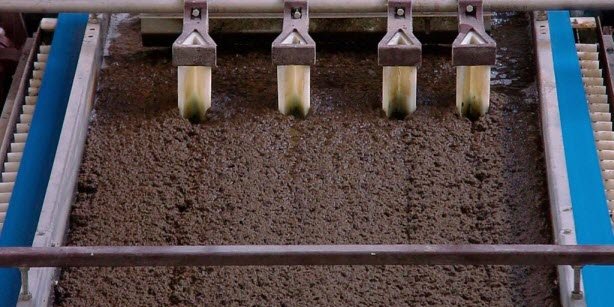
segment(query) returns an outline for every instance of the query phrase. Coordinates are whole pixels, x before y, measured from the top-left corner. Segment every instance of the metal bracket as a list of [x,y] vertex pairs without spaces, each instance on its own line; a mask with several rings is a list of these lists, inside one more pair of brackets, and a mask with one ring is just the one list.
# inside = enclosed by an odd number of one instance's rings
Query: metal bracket
[[[17,25],[9,26],[8,28],[4,25],[2,21],[6,22],[12,19],[8,17],[19,17],[14,20],[21,21],[21,25],[23,22],[19,14],[0,13],[0,65],[5,64],[9,62],[13,65],[17,63],[21,57],[20,44],[16,43],[14,39],[23,40],[28,36],[20,37],[21,31],[18,31],[22,28]],[[25,26],[23,30],[25,33]]]
[[96,13],[90,13],[89,16],[89,23],[98,24],[100,21],[98,17],[98,14]]
[[378,45],[378,62],[380,66],[420,66],[422,58],[422,45],[413,33],[412,16],[412,0],[388,0],[388,28],[387,33]]
[[0,65],[4,62],[18,63],[22,53],[18,48],[16,48],[10,39],[0,33]]
[[309,10],[308,1],[304,0],[284,0],[284,6],[283,29],[281,34],[272,42],[272,60],[275,65],[311,65],[315,64],[316,58],[316,44],[309,34]]
[[491,66],[495,64],[496,58],[496,42],[486,33],[484,24],[483,13],[483,0],[458,0],[459,34],[454,41],[452,47],[452,58],[454,66]]
[[14,48],[3,48],[0,44],[0,65],[2,65],[4,61],[5,62],[9,62],[13,64],[16,64],[19,60],[21,56],[22,52],[22,51],[19,50]]
[[22,15],[18,13],[0,13],[0,27],[2,27],[6,33],[4,34],[11,39],[14,45],[19,50],[25,42],[28,37],[28,34]]
[[536,21],[547,21],[548,19],[548,17],[546,11],[535,11],[534,17]]
[[208,32],[209,28],[208,9],[208,0],[185,0],[184,5],[183,32],[173,44],[172,50],[173,54],[173,65],[178,66],[204,66],[215,67],[217,55],[216,51],[217,45],[210,36]]
[[0,48],[10,48],[14,47],[14,45],[10,39],[4,34],[6,34],[4,29],[1,26],[0,28]]
[[3,87],[7,84],[14,72],[21,57],[22,52],[17,48],[11,39],[7,36],[4,29],[0,27],[0,101],[4,101],[6,93]]

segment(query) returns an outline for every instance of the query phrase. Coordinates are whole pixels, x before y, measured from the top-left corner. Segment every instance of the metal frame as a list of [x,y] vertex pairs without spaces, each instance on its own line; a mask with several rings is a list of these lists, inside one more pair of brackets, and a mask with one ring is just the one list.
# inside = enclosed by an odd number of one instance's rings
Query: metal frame
[[[95,99],[99,69],[102,59],[103,47],[110,19],[109,15],[92,15],[87,26],[82,46],[74,80],[55,157],[54,164],[50,177],[33,244],[34,247],[55,247],[63,244],[67,227],[70,210],[73,202],[74,192],[77,181],[81,158],[85,143],[90,112]],[[19,301],[17,306],[21,307],[32,306],[49,306],[53,285],[53,281],[57,279],[58,272],[57,268],[45,268],[29,269],[28,287],[32,299]]]
[[[21,267],[116,266],[193,266],[296,265],[527,265],[558,265],[561,278],[561,292],[570,289],[577,294],[580,289],[578,266],[589,264],[614,264],[614,246],[538,245],[363,245],[271,246],[253,245],[249,246],[208,246],[130,247],[58,247],[0,248],[0,266]],[[551,84],[540,75],[540,97],[542,101],[542,117],[549,176],[551,203],[555,228],[555,241],[560,244],[575,244],[575,237],[569,204],[564,157],[561,150],[556,153],[556,148],[562,148],[562,141],[556,131],[560,134],[560,124],[557,113],[553,113],[551,104],[553,96]],[[124,12],[176,12],[183,9],[183,1],[124,1],[109,0],[96,2],[87,0],[46,1],[40,0],[5,0],[0,3],[0,10],[32,12],[71,11]],[[521,0],[517,1],[484,0],[485,10],[510,10],[614,8],[614,1]],[[336,1],[310,0],[310,8],[316,12],[374,14],[383,14],[386,10],[386,1],[376,0]],[[280,1],[257,0],[253,1],[212,1],[210,7],[212,16],[261,12],[277,14],[281,11]],[[445,12],[456,11],[457,0],[415,1],[413,9],[418,11]],[[552,65],[551,60],[545,59],[547,54],[537,49],[539,65]],[[576,266],[575,270],[566,265]],[[536,26],[536,32],[542,31]]]
[[[614,239],[611,222],[609,217],[602,170],[600,163],[603,154],[597,155],[597,147],[595,141],[595,134],[587,102],[586,89],[583,83],[582,65],[579,61],[578,50],[569,12],[565,11],[550,11],[547,16],[551,31],[550,36],[558,98],[561,129],[563,136],[568,176],[568,183],[571,194],[570,206],[574,213],[574,219],[576,227],[575,232],[578,244],[595,244],[614,245]],[[614,279],[614,266],[593,268],[582,273],[584,285],[590,294],[586,298],[588,304],[602,302],[611,305],[610,288]]]
[[12,13],[0,12],[0,27],[3,31],[0,34],[0,101],[7,98],[7,93],[4,88],[9,82],[14,73],[16,73],[16,68],[21,58],[22,54],[21,49],[28,38],[26,28],[20,13]]
[[26,26],[22,17],[21,14],[16,13],[12,13],[0,12],[0,26],[5,30],[6,34],[11,40],[15,45],[16,48],[21,48],[26,41],[28,37]]
[[[564,149],[555,79],[554,78],[554,67],[550,37],[550,30],[547,15],[544,11],[532,13],[532,20],[535,56],[538,76],[538,87],[540,103],[540,109],[548,184],[551,217],[554,241],[556,244],[569,245],[576,245],[575,225],[568,182],[566,162]],[[561,303],[565,306],[571,306],[584,301],[572,300],[570,293],[574,290],[574,269],[569,266],[557,266]]]
[[[183,11],[184,0],[103,0],[99,1],[85,0],[1,0],[0,5],[0,11],[6,11],[30,13],[84,12],[113,13],[178,13]],[[484,9],[488,11],[525,11],[548,10],[585,10],[614,9],[614,2],[610,0],[592,0],[588,1],[568,0],[484,0]],[[387,0],[310,0],[310,6],[313,13],[343,13],[380,14],[384,16],[387,9]],[[281,15],[283,8],[283,1],[275,0],[219,0],[211,2],[209,9],[212,15],[244,14],[259,13],[276,13]],[[456,12],[458,0],[421,0],[414,3],[414,11],[425,12]]]
[[0,120],[0,136],[2,140],[0,147],[0,165],[4,165],[7,153],[13,137],[13,129],[18,119],[20,111],[24,102],[28,80],[30,79],[33,63],[36,56],[36,48],[40,43],[41,36],[39,32],[36,32],[33,38],[27,40],[21,52],[22,54],[20,62],[16,69],[13,81],[2,109]]

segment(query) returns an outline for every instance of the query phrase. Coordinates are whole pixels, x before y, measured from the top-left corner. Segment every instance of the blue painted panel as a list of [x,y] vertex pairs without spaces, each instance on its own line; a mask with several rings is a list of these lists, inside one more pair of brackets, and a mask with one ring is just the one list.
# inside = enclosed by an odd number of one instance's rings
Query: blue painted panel
[[[0,238],[0,246],[31,246],[35,233],[54,159],[79,55],[84,33],[88,18],[88,14],[60,14],[55,32],[43,82],[39,92],[39,97],[16,181],[9,208]],[[19,271],[15,269],[0,269],[0,306],[12,306],[16,304],[20,285]]]
[[[587,104],[580,67],[575,46],[575,41],[570,22],[570,17],[567,11],[548,12],[551,37],[560,115],[571,196],[578,244],[614,244],[614,237],[608,211],[606,197]],[[614,267],[596,266],[588,266],[583,271],[583,280],[586,292],[586,299],[588,307],[603,306],[614,306]]]

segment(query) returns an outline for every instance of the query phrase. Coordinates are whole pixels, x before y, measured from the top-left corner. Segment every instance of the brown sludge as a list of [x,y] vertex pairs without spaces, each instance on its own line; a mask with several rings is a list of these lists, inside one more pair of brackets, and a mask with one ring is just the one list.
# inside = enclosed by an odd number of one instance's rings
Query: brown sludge
[[[166,50],[145,50],[131,42],[138,41],[138,23],[134,19],[120,26],[121,36],[112,44],[103,76],[80,175],[77,200],[71,215],[68,245],[314,244],[447,243],[551,243],[546,179],[528,26],[524,16],[513,16],[496,27],[493,35],[500,45],[496,83],[512,82],[493,86],[491,111],[476,123],[455,115],[455,77],[447,50],[436,54],[427,52],[419,74],[418,111],[405,121],[389,120],[381,113],[381,70],[376,63],[375,40],[365,45],[331,46],[319,41],[317,66],[312,69],[312,110],[306,121],[284,116],[277,112],[275,68],[271,65],[268,42],[257,47],[220,45],[220,55],[213,79],[213,106],[205,124],[193,125],[179,117],[176,107],[176,74]],[[390,267],[281,267],[65,269],[55,292],[57,306],[138,306],[191,305],[277,306],[430,305],[539,306],[558,305],[555,268],[494,266]]]

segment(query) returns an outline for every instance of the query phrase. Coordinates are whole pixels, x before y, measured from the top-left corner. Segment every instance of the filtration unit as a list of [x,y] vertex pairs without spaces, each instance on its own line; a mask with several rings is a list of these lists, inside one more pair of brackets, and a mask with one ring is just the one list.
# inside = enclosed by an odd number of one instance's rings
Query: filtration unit
[[[613,305],[614,265],[614,241],[611,216],[614,205],[614,138],[611,113],[614,102],[614,44],[612,27],[595,17],[572,18],[566,10],[614,11],[613,0],[574,1],[568,0],[370,0],[341,1],[321,0],[106,0],[4,0],[0,2],[0,99],[5,101],[0,119],[2,177],[0,184],[0,268],[0,305],[48,305],[58,266],[297,265],[340,265],[347,264],[388,265],[489,264],[558,265],[561,303],[566,306],[604,306]],[[382,70],[381,108],[386,117],[404,119],[416,111],[420,87],[418,75],[435,73],[421,68],[423,44],[415,35],[414,15],[421,14],[420,32],[428,38],[431,20],[453,16],[456,39],[449,42],[452,66],[456,67],[456,113],[473,120],[489,114],[491,69],[496,63],[497,42],[488,34],[490,15],[495,11],[531,11],[541,107],[541,114],[555,244],[537,246],[511,245],[285,246],[123,247],[62,247],[66,228],[98,78],[110,13],[140,13],[147,33],[175,33],[179,24],[183,27],[172,47],[172,64],[177,67],[177,114],[195,124],[207,121],[207,110],[225,106],[212,104],[217,64],[217,44],[210,35],[210,20],[223,21],[226,28],[240,29],[242,19],[263,19],[281,21],[280,35],[271,42],[271,57],[277,73],[277,107],[282,114],[310,119],[312,66],[317,65],[317,42],[310,34],[312,21],[356,18],[385,20],[381,41],[375,50]],[[29,34],[22,13],[57,14],[41,20],[37,30]]]

